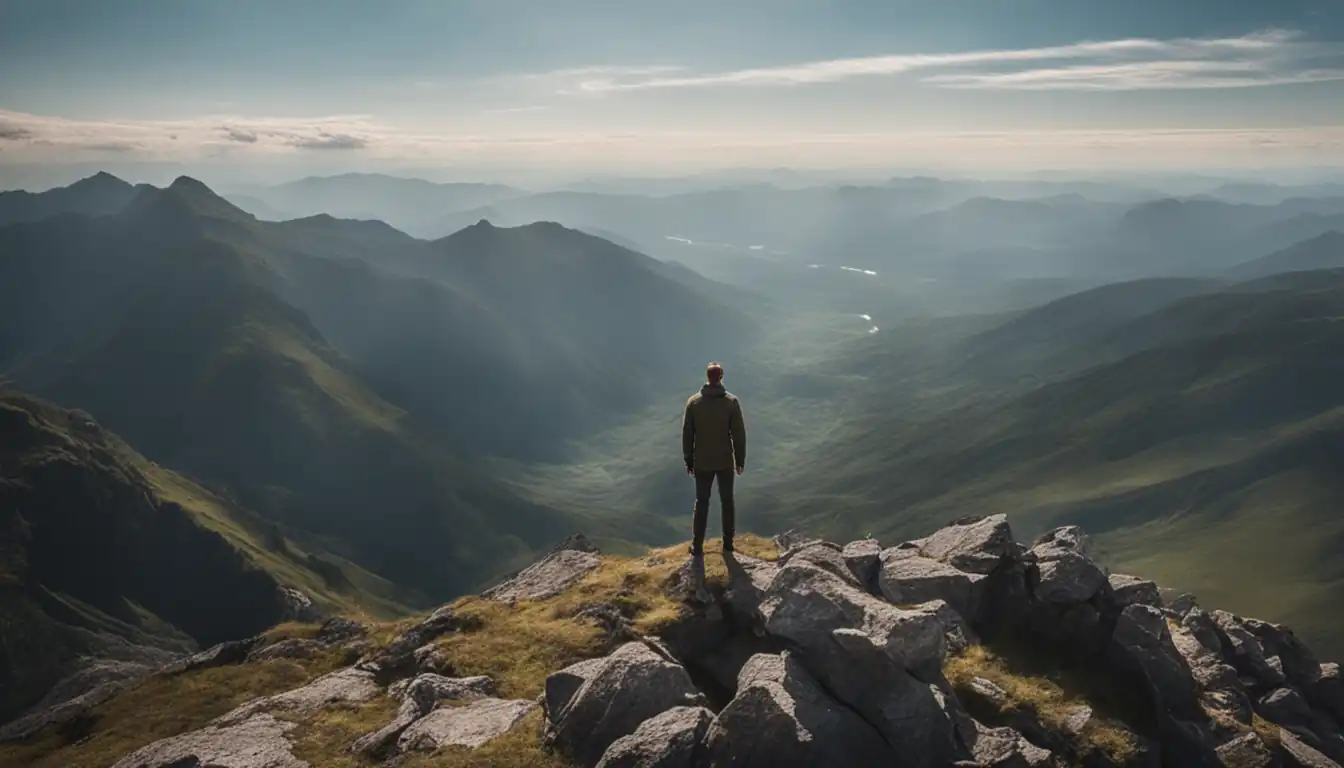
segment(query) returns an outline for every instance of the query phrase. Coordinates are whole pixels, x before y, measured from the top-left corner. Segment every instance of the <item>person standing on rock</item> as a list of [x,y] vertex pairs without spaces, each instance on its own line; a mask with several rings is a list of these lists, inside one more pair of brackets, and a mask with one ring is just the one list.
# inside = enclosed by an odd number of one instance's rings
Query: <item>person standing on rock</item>
[[740,401],[723,386],[724,368],[717,362],[710,362],[706,370],[706,384],[687,400],[683,417],[682,445],[687,474],[695,477],[696,493],[693,520],[693,541],[690,554],[701,558],[712,486],[717,481],[721,505],[724,554],[732,553],[735,529],[734,474],[741,475],[745,470],[746,430]]

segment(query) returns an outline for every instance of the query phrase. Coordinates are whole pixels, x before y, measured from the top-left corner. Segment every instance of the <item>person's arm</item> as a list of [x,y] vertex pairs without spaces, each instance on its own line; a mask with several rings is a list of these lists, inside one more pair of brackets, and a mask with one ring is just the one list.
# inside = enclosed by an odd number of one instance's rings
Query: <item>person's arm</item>
[[740,472],[745,466],[747,438],[745,425],[740,401],[735,401],[730,420],[731,435],[734,449],[736,467]]
[[694,441],[695,437],[694,420],[691,411],[692,401],[688,400],[683,414],[682,435],[682,443],[683,455],[687,471],[692,472],[694,464]]

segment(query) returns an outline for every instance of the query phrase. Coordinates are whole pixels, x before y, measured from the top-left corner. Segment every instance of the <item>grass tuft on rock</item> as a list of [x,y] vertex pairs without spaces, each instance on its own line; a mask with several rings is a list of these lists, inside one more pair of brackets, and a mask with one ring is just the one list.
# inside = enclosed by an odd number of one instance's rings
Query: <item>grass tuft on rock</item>
[[[1016,666],[1006,658],[983,646],[975,645],[959,654],[948,656],[944,666],[944,673],[961,699],[969,699],[972,680],[978,677],[992,682],[1007,694],[1008,703],[1001,715],[1008,716],[1018,712],[1028,714],[1045,726],[1067,734],[1066,724],[1071,714],[1081,706],[1093,707],[1096,703],[1067,691],[1059,682],[1035,671],[1029,672]],[[1078,750],[1081,754],[1100,752],[1116,764],[1125,765],[1139,756],[1139,744],[1134,734],[1124,727],[1105,719],[1101,712],[1094,712],[1094,716],[1077,736]]]

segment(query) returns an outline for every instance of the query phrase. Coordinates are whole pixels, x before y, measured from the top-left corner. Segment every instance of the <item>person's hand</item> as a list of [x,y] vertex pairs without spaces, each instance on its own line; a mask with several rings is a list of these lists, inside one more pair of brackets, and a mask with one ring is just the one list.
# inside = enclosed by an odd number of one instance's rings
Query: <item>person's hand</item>
[[743,475],[745,471],[745,467],[743,466],[740,466],[736,467],[736,474],[739,476]]

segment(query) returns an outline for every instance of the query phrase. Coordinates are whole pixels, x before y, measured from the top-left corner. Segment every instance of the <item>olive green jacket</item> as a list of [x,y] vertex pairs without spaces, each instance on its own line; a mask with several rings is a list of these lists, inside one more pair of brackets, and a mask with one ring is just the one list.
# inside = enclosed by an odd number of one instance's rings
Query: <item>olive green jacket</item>
[[700,391],[688,399],[683,416],[682,439],[683,454],[687,468],[699,472],[730,470],[744,467],[746,455],[746,431],[740,401],[722,386],[706,384]]

